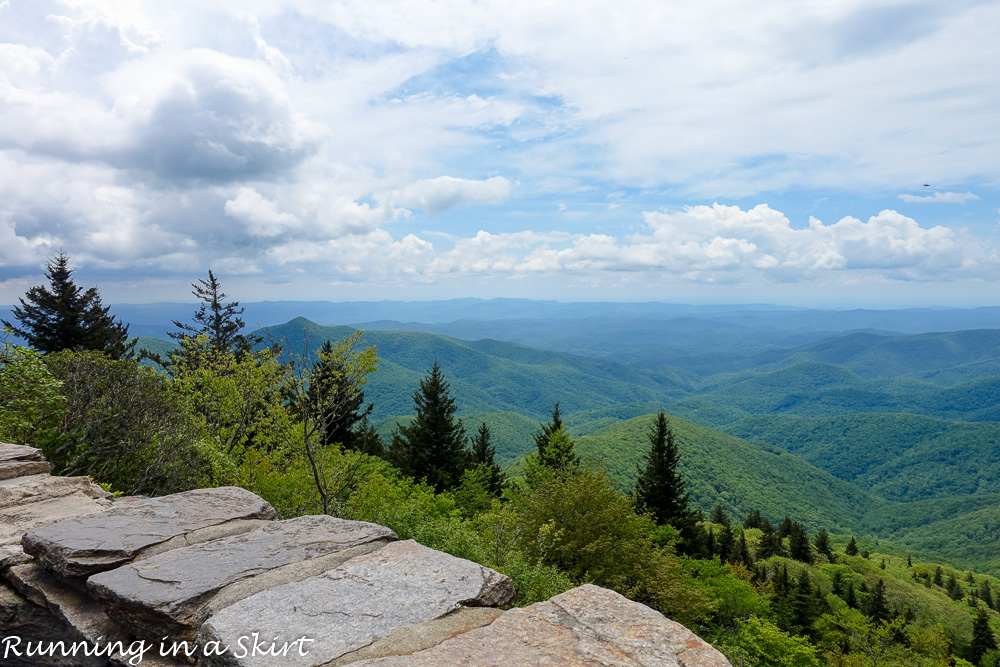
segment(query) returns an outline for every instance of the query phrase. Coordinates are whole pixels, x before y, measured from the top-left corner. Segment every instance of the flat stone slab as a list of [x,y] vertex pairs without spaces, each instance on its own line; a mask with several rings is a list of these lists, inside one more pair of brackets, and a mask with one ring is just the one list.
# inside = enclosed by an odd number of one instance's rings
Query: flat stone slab
[[[250,519],[274,520],[277,514],[271,505],[251,492],[237,487],[221,487],[209,489],[199,489],[157,498],[133,498],[120,500],[109,509],[98,514],[61,521],[26,533],[22,541],[23,550],[65,578],[79,578],[117,567],[136,558],[145,550],[173,539],[178,547],[188,543],[179,537],[231,522]],[[255,524],[247,524],[245,529],[252,528]]]
[[86,586],[112,616],[137,635],[153,638],[192,639],[204,620],[228,606],[268,588],[314,576],[397,538],[391,529],[365,522],[348,521],[327,516],[304,516],[284,521],[268,522],[249,532],[172,550],[133,562],[116,569],[91,576]]
[[681,625],[644,605],[630,601],[615,592],[590,585],[584,585],[541,603],[505,612],[491,624],[458,635],[431,648],[411,654],[351,662],[352,667],[437,667],[465,665],[480,667],[518,665],[555,665],[574,667],[732,667],[722,654]]
[[16,506],[0,509],[0,545],[20,545],[23,535],[27,532],[65,519],[92,515],[105,510],[112,506],[112,500],[104,497],[95,498],[87,493],[80,491],[76,491],[68,495]]
[[0,442],[0,463],[15,461],[44,461],[43,453],[37,448]]
[[[280,643],[300,642],[279,660],[290,667],[324,665],[406,627],[440,618],[463,607],[489,607],[505,604],[514,598],[515,590],[509,578],[481,565],[430,549],[411,540],[389,544],[379,550],[356,557],[323,574],[263,591],[227,607],[209,619],[202,627],[199,639],[203,646],[212,641],[231,647],[231,653],[202,660],[204,665],[265,667],[274,664],[274,656],[239,656],[240,638],[257,633],[269,642],[278,637]],[[313,641],[301,642],[302,636]]]
[[40,461],[0,461],[0,480],[8,479],[25,476],[47,474],[51,472],[52,466],[46,461],[42,460]]
[[111,495],[92,483],[85,477],[65,477],[51,476],[47,474],[36,474],[38,475],[23,476],[0,480],[0,509],[8,508],[70,495],[78,492],[93,498],[111,498]]

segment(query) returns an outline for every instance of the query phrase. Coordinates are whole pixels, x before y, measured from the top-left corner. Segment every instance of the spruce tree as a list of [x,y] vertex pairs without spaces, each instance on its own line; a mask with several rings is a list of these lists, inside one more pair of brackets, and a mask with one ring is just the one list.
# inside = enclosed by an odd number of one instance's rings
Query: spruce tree
[[574,452],[575,443],[566,431],[564,425],[551,433],[545,446],[540,451],[538,457],[539,463],[559,471],[569,471],[579,466],[579,459]]
[[844,599],[849,608],[856,609],[858,608],[858,603],[856,595],[854,588],[853,581],[848,583],[847,593]]
[[68,256],[61,252],[48,263],[45,274],[50,287],[36,286],[29,288],[12,312],[20,327],[3,319],[3,325],[26,340],[30,346],[41,352],[57,352],[64,349],[101,351],[113,359],[132,358],[135,342],[129,342],[128,327],[109,314],[110,306],[104,307],[96,286],[83,291],[73,281]]
[[539,424],[541,430],[535,433],[534,438],[536,445],[538,456],[542,457],[544,449],[548,446],[550,437],[553,433],[562,429],[564,425],[561,419],[560,408],[560,404],[557,400],[551,412],[551,421],[547,424]]
[[491,442],[491,431],[484,421],[480,426],[472,441],[471,453],[473,465],[484,466],[486,473],[486,482],[487,490],[495,497],[500,497],[507,483],[506,477],[495,460],[495,448]]
[[943,571],[941,567],[937,565],[934,575],[933,579],[933,583],[938,586],[943,586]]
[[750,553],[746,540],[745,534],[741,531],[738,543],[739,562],[748,567],[753,566],[754,560]]
[[747,517],[744,523],[744,528],[761,528],[763,524],[763,520],[759,510],[753,510]]
[[983,580],[978,591],[978,597],[991,609],[995,609],[997,608],[995,604],[991,588],[988,580]]
[[886,589],[884,580],[879,577],[869,594],[865,610],[866,615],[876,621],[888,621],[891,617],[890,611],[886,597]]
[[418,389],[413,396],[416,412],[416,416],[408,426],[398,425],[393,435],[387,458],[405,474],[418,480],[424,479],[438,491],[450,489],[458,485],[463,472],[471,466],[471,456],[466,446],[466,434],[462,421],[455,418],[456,407],[454,399],[449,396],[449,387],[436,360],[429,373],[421,381]]
[[812,548],[808,536],[802,524],[797,522],[792,524],[788,535],[789,539],[789,551],[791,558],[810,565],[813,561]]
[[817,606],[812,585],[807,570],[803,568],[795,584],[794,589],[791,593],[790,606],[792,614],[792,625],[799,633],[808,634],[817,615]]
[[858,549],[856,541],[854,537],[852,536],[850,541],[845,549],[845,554],[849,556],[858,556]]
[[353,434],[353,446],[355,450],[375,457],[386,458],[385,444],[381,437],[374,427],[371,425],[367,416],[363,416],[356,428]]
[[721,504],[716,504],[712,511],[710,518],[710,523],[718,524],[726,527],[730,527],[730,520]]
[[334,348],[330,340],[326,340],[318,352],[318,359],[314,363],[309,379],[307,394],[309,407],[316,412],[316,420],[322,431],[322,445],[327,446],[337,443],[351,449],[360,450],[356,442],[355,425],[370,415],[374,406],[370,404],[362,409],[364,401],[364,391],[353,385],[345,375],[343,365],[334,358]]
[[646,455],[646,466],[639,469],[635,489],[636,502],[639,506],[650,512],[658,524],[670,524],[680,532],[683,539],[682,552],[691,553],[696,547],[697,534],[696,527],[697,515],[689,506],[689,495],[685,490],[685,484],[678,470],[679,452],[673,433],[669,426],[665,413],[661,409],[648,434],[650,448]]
[[717,545],[720,558],[723,562],[736,562],[736,556],[734,556],[734,550],[736,547],[736,542],[729,526],[724,524],[720,530]]
[[995,636],[989,624],[989,618],[988,613],[982,605],[977,608],[977,615],[973,624],[972,637],[972,641],[969,650],[969,661],[978,666],[981,664],[983,656],[988,652],[998,648]]
[[762,526],[762,535],[758,544],[756,559],[761,560],[769,558],[773,556],[784,556],[785,552],[781,541],[770,522],[765,520]]
[[824,555],[830,563],[834,563],[835,559],[830,543],[829,534],[825,528],[821,528],[814,539],[814,543],[817,553]]
[[790,536],[793,528],[793,523],[790,517],[787,514],[777,529],[778,536],[783,539]]
[[208,280],[200,279],[195,283],[191,283],[193,295],[202,302],[194,316],[194,324],[185,324],[175,320],[173,322],[179,331],[167,333],[172,338],[179,341],[185,338],[200,335],[207,335],[210,347],[215,350],[234,350],[239,354],[245,354],[251,351],[254,345],[262,341],[261,337],[241,334],[245,324],[241,317],[246,308],[239,308],[239,302],[224,303],[227,295],[222,292],[221,285],[211,270],[208,270]]

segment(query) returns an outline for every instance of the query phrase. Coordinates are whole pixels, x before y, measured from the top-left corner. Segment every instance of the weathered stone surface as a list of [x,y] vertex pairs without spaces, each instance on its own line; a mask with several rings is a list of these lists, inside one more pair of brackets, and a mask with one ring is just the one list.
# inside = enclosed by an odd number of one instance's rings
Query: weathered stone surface
[[378,667],[403,666],[412,667],[538,665],[625,667],[732,667],[723,655],[685,628],[646,606],[633,602],[612,591],[590,585],[585,585],[526,608],[509,610],[491,624],[456,636],[434,647],[408,655],[350,662],[353,667]]
[[45,474],[40,474],[0,480],[0,509],[12,507],[70,495],[76,493],[82,493],[92,498],[111,498],[109,494],[90,482],[86,477],[56,477]]
[[52,466],[46,461],[8,461],[4,462],[0,462],[0,480],[32,475],[47,474],[51,472]]
[[91,642],[100,643],[128,639],[119,627],[104,611],[97,602],[86,593],[61,581],[52,574],[34,563],[13,566],[7,573],[7,578],[17,591],[36,604],[47,609],[67,625],[71,630],[70,636],[63,637],[69,640],[84,639]]
[[[263,591],[227,607],[206,622],[199,636],[203,642],[216,641],[237,650],[239,638],[255,632],[268,639],[279,637],[279,643],[293,642],[301,637],[312,639],[300,652],[297,647],[282,657],[282,665],[323,665],[409,626],[437,619],[465,606],[493,606],[509,602],[515,594],[510,578],[475,563],[427,548],[411,540],[387,545],[381,549],[352,559],[324,574]],[[250,656],[241,659],[230,653],[205,661],[212,665],[268,665],[274,657]]]
[[[46,645],[66,639],[70,631],[64,623],[53,615],[45,608],[39,606],[22,596],[4,581],[0,581],[0,642],[6,637],[13,637],[9,643],[0,644],[0,663],[6,667],[36,667],[43,665],[54,667],[88,667],[100,665],[101,661],[88,661],[79,657],[45,657],[24,655],[28,643],[36,644],[41,641]],[[17,656],[19,650],[23,655]]]
[[[251,492],[235,487],[222,487],[210,489],[200,489],[157,498],[124,499],[100,514],[65,520],[28,532],[21,541],[24,550],[65,578],[83,577],[116,567],[137,557],[143,550],[183,535],[229,522],[248,519],[273,519],[277,516],[271,505]],[[240,524],[248,529],[257,524]]]
[[314,576],[397,538],[389,528],[363,522],[347,521],[327,516],[304,516],[286,521],[270,522],[242,535],[227,537],[169,551],[92,576],[87,583],[88,590],[102,603],[109,613],[137,635],[158,638],[191,639],[204,620],[221,609],[268,588]]
[[0,443],[0,463],[14,461],[40,461],[44,460],[41,450],[31,447],[6,443]]
[[96,498],[81,491],[77,491],[65,496],[0,509],[0,545],[20,545],[23,535],[30,530],[48,525],[69,518],[87,516],[103,511],[112,506],[112,499],[101,497]]

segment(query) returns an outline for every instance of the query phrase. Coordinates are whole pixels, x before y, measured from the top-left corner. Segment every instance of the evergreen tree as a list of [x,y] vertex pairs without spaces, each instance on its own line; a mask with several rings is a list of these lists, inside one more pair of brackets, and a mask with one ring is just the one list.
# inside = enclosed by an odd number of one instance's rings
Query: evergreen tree
[[946,585],[946,589],[950,597],[954,600],[960,600],[963,596],[961,588],[955,576],[951,575],[948,580]]
[[413,396],[416,414],[409,426],[399,425],[394,431],[387,458],[405,474],[419,480],[424,479],[438,491],[450,489],[458,485],[463,472],[471,466],[471,457],[466,445],[466,433],[461,420],[455,420],[456,407],[454,399],[449,396],[449,387],[436,360],[430,371],[421,381],[418,389]]
[[866,606],[865,612],[872,620],[879,621],[886,621],[890,620],[891,616],[886,597],[885,581],[879,577],[869,594]]
[[713,528],[709,528],[707,533],[705,542],[706,546],[705,550],[707,558],[710,559],[719,554]]
[[710,523],[718,524],[726,527],[730,527],[730,520],[721,504],[717,504],[713,509],[710,518]]
[[110,306],[104,307],[96,286],[83,291],[73,281],[68,256],[61,252],[48,262],[45,274],[50,287],[36,286],[29,288],[12,312],[21,326],[16,326],[4,319],[2,324],[27,341],[32,348],[45,353],[79,349],[101,351],[113,359],[132,358],[135,342],[129,342],[128,327],[109,314]]
[[789,534],[789,551],[791,558],[810,565],[813,561],[812,548],[807,534],[802,524],[797,522],[792,525]]
[[839,570],[834,570],[831,576],[831,591],[833,594],[843,598],[844,594],[843,579],[843,573]]
[[175,320],[173,322],[179,331],[167,333],[172,338],[179,341],[185,338],[206,334],[211,348],[215,350],[234,350],[241,355],[250,352],[255,345],[263,340],[259,337],[240,334],[245,325],[240,316],[244,313],[245,308],[239,308],[239,302],[224,303],[227,295],[222,292],[220,283],[209,269],[208,280],[200,279],[195,283],[191,283],[193,295],[202,302],[194,316],[194,324],[185,324]]
[[792,625],[800,633],[808,633],[817,615],[817,607],[813,589],[807,570],[803,568],[791,594],[790,606],[792,614]]
[[790,536],[793,528],[793,523],[790,517],[787,514],[777,529],[778,536],[783,539]]
[[488,491],[495,497],[500,497],[507,483],[506,477],[495,460],[495,448],[491,442],[491,431],[485,423],[481,424],[471,443],[472,461],[474,465],[483,466],[485,474],[485,481]]
[[385,445],[383,440],[376,430],[370,423],[366,414],[361,420],[355,430],[353,436],[353,447],[358,451],[372,456],[376,456],[382,458],[386,457]]
[[780,539],[769,521],[765,520],[761,526],[762,535],[758,545],[756,559],[761,560],[769,558],[773,556],[781,556],[785,555],[784,549]]
[[938,586],[943,586],[943,571],[941,567],[937,566],[934,574],[933,583]]
[[908,555],[907,560],[907,567],[910,568],[912,567],[912,560],[911,556]]
[[845,554],[849,556],[858,556],[858,549],[856,541],[853,535],[845,550]]
[[970,646],[968,659],[975,665],[980,665],[983,657],[987,652],[997,649],[998,647],[993,631],[990,627],[988,613],[984,607],[979,606],[977,610],[977,615],[973,624],[972,637],[972,641]]
[[881,561],[880,565],[880,569],[885,570],[886,568],[886,563],[885,558],[882,558]]
[[983,580],[978,591],[978,597],[991,609],[996,609],[990,585],[988,580]]
[[318,414],[316,420],[323,432],[321,439],[324,446],[339,443],[348,448],[360,450],[356,442],[355,425],[370,415],[373,409],[373,403],[362,409],[364,401],[364,391],[352,385],[345,375],[343,366],[334,357],[334,348],[330,340],[326,340],[318,352],[318,359],[313,365],[307,392],[309,406]]
[[835,562],[835,557],[833,553],[829,538],[829,534],[825,528],[821,528],[814,539],[814,543],[817,553],[824,555],[828,560],[831,563]]
[[560,413],[560,404],[557,400],[551,412],[551,421],[547,424],[540,424],[540,431],[535,433],[534,438],[536,445],[538,455],[541,459],[543,452],[548,446],[551,435],[564,427]]
[[853,582],[849,582],[848,585],[846,597],[844,599],[849,608],[856,609],[858,608],[858,603],[856,595],[854,588]]
[[753,510],[747,517],[744,523],[744,528],[761,528],[764,523],[759,510]]
[[741,531],[738,543],[739,562],[748,567],[753,566],[754,560],[750,553],[746,540],[745,534]]
[[697,515],[689,506],[689,495],[685,490],[685,484],[678,471],[679,453],[674,436],[664,412],[661,410],[648,434],[650,448],[646,455],[646,467],[639,469],[635,489],[636,503],[651,513],[658,524],[670,524],[680,532],[684,542],[680,550],[690,554],[696,547],[697,536],[696,527]]
[[556,430],[552,432],[545,447],[541,450],[538,456],[538,462],[555,470],[564,471],[571,470],[579,466],[579,459],[573,451],[575,443],[565,430],[565,426],[561,426]]
[[734,550],[737,546],[731,530],[728,525],[724,525],[720,530],[717,546],[721,561],[736,562],[737,556],[734,556]]

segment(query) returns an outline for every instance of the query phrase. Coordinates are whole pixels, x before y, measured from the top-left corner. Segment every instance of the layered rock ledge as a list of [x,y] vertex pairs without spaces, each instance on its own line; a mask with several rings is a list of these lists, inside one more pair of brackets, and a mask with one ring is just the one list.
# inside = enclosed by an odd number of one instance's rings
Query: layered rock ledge
[[[99,667],[143,664],[147,667],[235,667],[375,665],[529,665],[730,667],[724,656],[677,623],[612,591],[587,585],[526,608],[502,610],[516,595],[509,578],[488,568],[408,541],[398,542],[392,530],[373,524],[312,515],[279,522],[273,508],[258,496],[239,488],[202,489],[154,499],[115,499],[85,478],[54,477],[38,449],[0,443],[0,664],[16,666]],[[35,641],[49,646],[60,641],[96,648],[121,643],[98,656],[25,656],[9,649]]]

